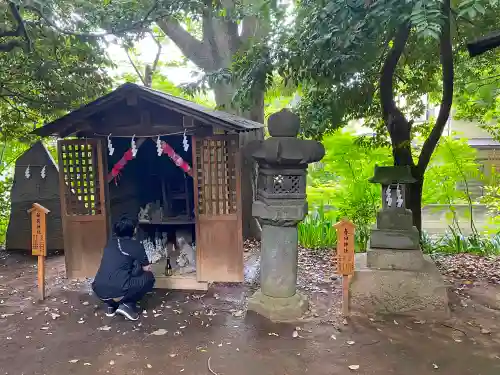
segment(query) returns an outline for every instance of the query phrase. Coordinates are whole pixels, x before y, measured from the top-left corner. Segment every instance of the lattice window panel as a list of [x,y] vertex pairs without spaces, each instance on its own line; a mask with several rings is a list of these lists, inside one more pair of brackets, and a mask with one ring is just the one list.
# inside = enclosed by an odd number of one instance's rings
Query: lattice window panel
[[65,195],[66,211],[68,215],[98,215],[102,213],[100,197],[100,188],[97,164],[97,154],[96,145],[92,143],[61,143],[61,164],[63,168],[64,181],[67,187]]
[[198,212],[202,215],[225,215],[236,214],[237,209],[236,182],[236,162],[235,158],[238,145],[237,139],[202,139],[197,145],[196,154],[197,162],[198,202]]
[[295,175],[277,175],[273,176],[272,187],[270,193],[275,194],[301,194],[301,176]]

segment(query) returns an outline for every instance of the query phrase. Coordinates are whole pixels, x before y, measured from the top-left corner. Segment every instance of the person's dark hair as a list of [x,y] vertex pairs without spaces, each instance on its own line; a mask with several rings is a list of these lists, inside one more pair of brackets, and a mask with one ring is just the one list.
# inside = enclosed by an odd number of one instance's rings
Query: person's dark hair
[[135,231],[136,225],[136,221],[126,217],[124,217],[119,220],[113,225],[113,231],[116,236],[116,237],[120,238],[127,237],[133,237]]

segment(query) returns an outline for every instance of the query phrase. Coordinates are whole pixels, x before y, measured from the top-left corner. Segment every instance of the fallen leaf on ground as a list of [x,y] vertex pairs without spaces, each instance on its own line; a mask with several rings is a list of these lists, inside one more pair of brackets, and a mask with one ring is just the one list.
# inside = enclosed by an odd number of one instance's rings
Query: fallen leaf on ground
[[177,356],[177,354],[173,353],[168,355],[172,358],[173,358]]
[[399,323],[395,320],[394,319],[394,324],[397,325],[399,325]]
[[333,333],[330,337],[331,339],[336,340],[337,338]]
[[85,364],[84,362],[84,366],[91,366],[91,363],[86,362]]
[[239,310],[235,312],[234,311],[232,315],[235,317],[239,317],[243,316],[244,313],[243,310]]
[[454,339],[455,342],[460,343],[463,341],[460,339]]
[[344,324],[342,325],[348,325],[348,323],[347,319],[343,319],[342,323]]
[[60,315],[56,313],[51,313],[51,316],[53,320],[54,320],[60,317]]
[[434,363],[433,366],[434,369],[438,369],[440,367],[438,365]]
[[168,331],[164,329],[159,329],[151,333],[151,335],[160,336],[164,335],[168,333]]
[[482,335],[483,334],[490,334],[491,332],[490,330],[483,328],[481,330]]
[[279,334],[272,332],[268,333],[269,336],[279,336]]
[[71,359],[73,360],[69,360],[68,362],[74,364],[80,361],[78,360],[80,359]]
[[116,356],[123,356],[123,354],[121,353],[115,353]]
[[346,343],[349,345],[354,345],[355,343],[355,341],[347,341]]
[[361,367],[358,365],[350,365],[347,367],[351,370],[357,370]]
[[105,326],[99,327],[98,330],[101,331],[107,331],[111,330],[111,327],[106,325]]
[[299,336],[299,335],[297,331],[295,330],[294,329],[292,336],[294,338],[300,337]]
[[2,314],[1,316],[0,314],[0,318],[5,318],[15,315],[13,314]]
[[151,364],[147,364],[146,366],[149,370],[150,368],[151,370],[152,366]]
[[88,301],[85,301],[81,304],[85,306],[89,305],[89,302]]
[[112,366],[115,365],[115,361],[112,360],[108,363]]

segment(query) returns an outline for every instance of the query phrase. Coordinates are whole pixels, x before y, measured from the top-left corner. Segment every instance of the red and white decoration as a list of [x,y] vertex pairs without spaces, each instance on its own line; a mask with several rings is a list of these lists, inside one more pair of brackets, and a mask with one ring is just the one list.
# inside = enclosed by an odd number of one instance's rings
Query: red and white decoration
[[185,161],[183,159],[180,155],[178,155],[170,145],[164,141],[161,141],[161,145],[162,147],[163,153],[167,155],[174,163],[177,166],[190,176],[192,176],[192,170],[188,163]]
[[115,180],[115,184],[117,181],[117,179],[121,171],[129,161],[133,159],[133,156],[132,149],[130,149],[126,151],[122,157],[113,167],[107,178],[108,182]]
[[[139,147],[141,146],[145,139],[139,139],[136,145],[135,140],[135,135],[131,142],[131,148],[126,151],[120,159],[113,167],[107,178],[108,183],[114,180],[115,184],[122,170],[128,162],[134,158],[137,153]],[[164,154],[168,156],[174,163],[177,166],[190,176],[192,176],[192,168],[181,156],[177,154],[174,150],[167,142],[163,141],[158,137],[156,141],[158,155],[160,156]],[[29,174],[29,166],[27,171]]]

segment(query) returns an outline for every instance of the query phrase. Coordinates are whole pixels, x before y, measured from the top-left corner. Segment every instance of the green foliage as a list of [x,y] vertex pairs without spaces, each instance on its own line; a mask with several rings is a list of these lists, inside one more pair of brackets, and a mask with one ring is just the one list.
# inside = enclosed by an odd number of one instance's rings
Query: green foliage
[[[0,6],[1,13],[0,18],[0,78],[1,82],[0,97],[0,243],[4,240],[10,205],[10,193],[14,161],[37,139],[30,134],[33,129],[105,93],[112,85],[105,69],[113,66],[104,50],[104,44],[95,39],[82,35],[61,34],[51,23],[51,19],[60,24],[79,24],[76,20],[61,15],[71,14],[72,2],[61,0],[51,2],[45,1],[19,1],[4,1]],[[21,7],[14,7],[15,3]]]
[[333,217],[332,213],[325,212],[324,207],[320,206],[317,210],[305,218],[298,226],[298,232],[299,244],[307,249],[320,250],[330,250],[336,246],[336,230],[333,226],[336,222]]
[[[404,22],[408,22],[414,27],[394,76],[396,97],[405,97],[404,103],[399,103],[410,119],[420,115],[426,110],[422,99],[429,93],[433,99],[440,99],[442,86],[438,42],[444,17],[441,0],[409,1],[371,1],[367,8],[364,0],[352,1],[347,6],[344,1],[330,0],[325,3],[312,0],[300,2],[297,11],[296,32],[289,37],[286,50],[282,52],[284,64],[280,66],[283,74],[305,85],[304,96],[301,106],[301,114],[308,127],[308,135],[316,137],[346,124],[349,120],[363,118],[367,124],[378,132],[386,132],[380,123],[381,117],[378,92],[381,67],[392,44],[395,29]],[[454,3],[458,6],[452,11],[463,14],[455,19],[456,31],[453,42],[458,52],[464,50],[464,41],[476,32],[467,17],[481,15],[477,29],[485,30],[494,26],[500,12],[498,1],[465,0]],[[495,65],[494,56],[489,56],[489,66]],[[459,72],[466,71],[461,65],[456,65]],[[482,9],[488,9],[488,14],[482,17]],[[465,59],[459,59],[460,63],[466,63]]]
[[[356,231],[359,247],[362,251],[366,249],[370,228],[374,221],[380,204],[380,186],[367,182],[372,175],[376,164],[383,165],[391,164],[391,156],[389,148],[374,148],[366,147],[361,143],[356,141],[356,136],[338,131],[332,135],[325,137],[323,141],[326,151],[325,156],[321,162],[310,168],[309,174],[308,199],[312,207],[324,204],[329,204],[335,212],[336,221],[345,217],[352,221],[357,227]],[[310,190],[317,191],[319,194],[310,194]]]
[[422,246],[423,251],[428,254],[437,253],[453,254],[466,253],[484,256],[500,255],[500,236],[499,234],[491,236],[476,234],[472,234],[468,236],[464,236],[458,231],[450,227],[448,232],[443,236],[437,239],[433,239],[426,235],[424,238]]
[[473,181],[483,181],[484,177],[480,170],[480,166],[477,160],[477,151],[469,145],[466,139],[458,138],[454,135],[450,136],[442,137],[436,150],[433,155],[429,166],[426,171],[424,182],[424,187],[422,201],[423,204],[438,204],[469,203],[470,199],[469,183]]
[[[391,165],[391,155],[388,147],[368,147],[358,138],[346,132],[338,131],[323,138],[326,154],[323,160],[310,167],[308,177],[308,201],[313,212],[318,206],[320,211],[327,209],[328,215],[334,222],[346,217],[356,224],[356,248],[365,251],[371,226],[375,223],[376,213],[381,203],[380,185],[367,182],[373,174],[375,165]],[[451,137],[442,137],[424,178],[423,204],[447,204],[451,217],[455,215],[454,205],[458,203],[472,203],[467,189],[469,183],[482,178],[476,158],[476,151],[464,140]],[[319,224],[314,224],[314,228],[320,228]],[[324,215],[316,216],[323,219]],[[471,216],[471,226],[473,226],[473,221]],[[310,230],[311,235],[316,232]]]

